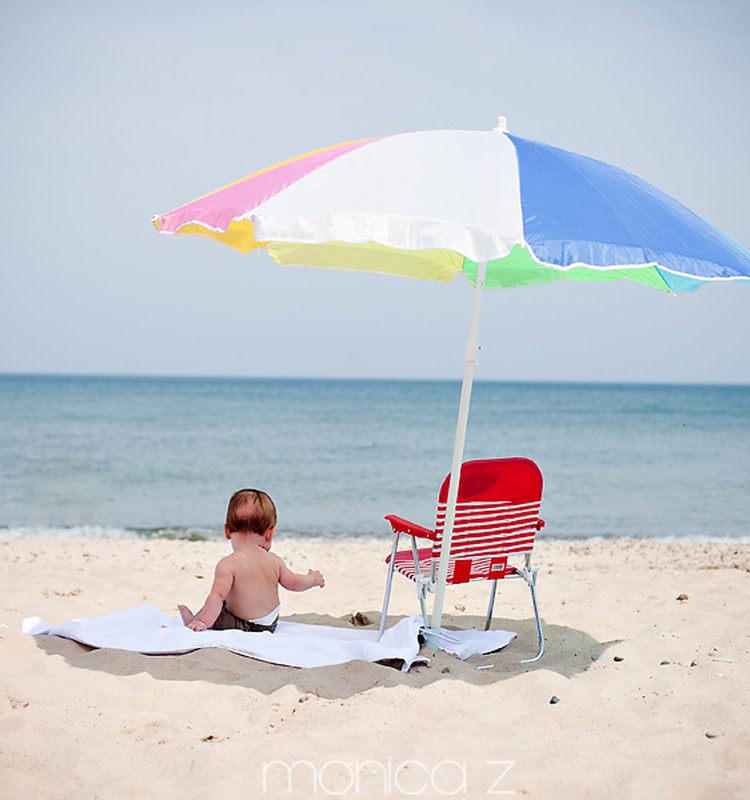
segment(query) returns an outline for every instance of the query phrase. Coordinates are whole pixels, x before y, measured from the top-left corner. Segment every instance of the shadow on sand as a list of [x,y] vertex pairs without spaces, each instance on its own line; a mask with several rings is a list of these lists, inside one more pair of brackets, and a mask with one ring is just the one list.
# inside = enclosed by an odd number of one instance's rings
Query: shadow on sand
[[[495,618],[492,628],[516,631],[518,637],[504,650],[463,661],[450,654],[423,647],[421,654],[429,658],[429,665],[414,665],[409,672],[403,673],[389,665],[356,661],[339,665],[306,669],[276,665],[216,648],[206,648],[179,655],[145,655],[122,650],[92,648],[71,640],[45,635],[35,637],[38,646],[50,655],[59,655],[73,667],[124,676],[146,673],[158,680],[200,680],[222,685],[240,686],[254,689],[268,695],[285,686],[294,685],[299,690],[329,699],[345,699],[376,687],[410,686],[417,688],[441,680],[456,680],[478,686],[488,685],[522,674],[542,670],[552,671],[568,678],[585,671],[618,641],[599,642],[580,630],[556,625],[544,625],[545,655],[538,661],[527,665],[519,662],[536,654],[536,636],[533,618],[522,620]],[[288,616],[289,621],[332,626],[350,627],[353,623],[350,617],[339,618],[316,614]],[[483,618],[466,616],[458,620],[447,616],[443,621],[446,628],[482,628]],[[364,618],[379,620],[379,612],[360,612],[358,623]],[[363,628],[373,630],[377,624],[372,622]]]

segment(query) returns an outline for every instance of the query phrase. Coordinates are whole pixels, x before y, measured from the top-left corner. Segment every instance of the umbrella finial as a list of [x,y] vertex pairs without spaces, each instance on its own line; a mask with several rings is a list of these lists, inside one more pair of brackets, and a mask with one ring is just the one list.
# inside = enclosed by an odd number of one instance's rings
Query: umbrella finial
[[495,125],[494,130],[500,132],[507,132],[508,128],[507,127],[507,118],[504,116],[498,116]]

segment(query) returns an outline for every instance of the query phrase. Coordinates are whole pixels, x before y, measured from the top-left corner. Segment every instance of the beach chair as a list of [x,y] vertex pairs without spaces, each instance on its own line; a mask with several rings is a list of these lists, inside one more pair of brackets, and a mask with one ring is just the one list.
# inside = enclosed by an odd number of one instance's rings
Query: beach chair
[[[489,601],[484,630],[490,628],[498,580],[522,578],[530,589],[538,639],[538,653],[522,663],[537,661],[544,653],[544,641],[536,594],[537,567],[530,564],[536,535],[546,524],[539,516],[543,482],[540,470],[534,462],[523,457],[469,461],[462,465],[447,578],[447,586],[475,580],[491,580]],[[425,627],[429,627],[426,609],[426,594],[435,591],[450,478],[449,474],[439,490],[435,528],[429,529],[394,515],[386,515],[394,535],[391,553],[386,559],[388,570],[380,628],[381,637],[385,628],[394,571],[414,582]],[[399,550],[400,535],[410,536],[410,548]]]

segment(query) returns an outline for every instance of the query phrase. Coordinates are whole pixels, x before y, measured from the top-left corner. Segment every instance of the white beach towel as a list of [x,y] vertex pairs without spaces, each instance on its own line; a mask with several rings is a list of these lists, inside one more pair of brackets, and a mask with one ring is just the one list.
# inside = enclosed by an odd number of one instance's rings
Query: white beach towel
[[[92,647],[120,649],[149,655],[185,653],[208,647],[220,648],[271,663],[306,668],[335,665],[355,660],[372,662],[398,660],[403,661],[402,671],[407,671],[414,663],[425,663],[429,660],[419,655],[419,634],[422,623],[421,617],[415,615],[404,619],[385,631],[383,637],[378,641],[378,631],[279,621],[275,632],[250,633],[237,630],[195,632],[185,627],[179,618],[171,617],[148,605],[97,616],[77,619],[54,626],[37,617],[26,618],[23,623],[23,632],[32,635],[53,635],[71,639]],[[445,647],[464,659],[476,654],[493,652],[505,646],[515,637],[514,633],[502,631],[445,631],[451,636]]]

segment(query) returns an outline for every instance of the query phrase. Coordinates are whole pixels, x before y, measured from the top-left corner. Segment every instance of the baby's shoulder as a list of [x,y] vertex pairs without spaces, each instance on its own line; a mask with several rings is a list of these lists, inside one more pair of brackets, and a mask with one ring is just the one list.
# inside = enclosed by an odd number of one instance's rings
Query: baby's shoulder
[[227,568],[232,568],[236,564],[243,560],[243,554],[238,551],[234,551],[222,557],[218,563],[218,565]]
[[215,569],[216,575],[234,575],[238,567],[238,562],[235,557],[237,553],[232,553],[222,557],[217,563]]
[[283,566],[283,561],[281,557],[271,551],[266,551],[265,555],[266,557],[267,563],[277,570]]

